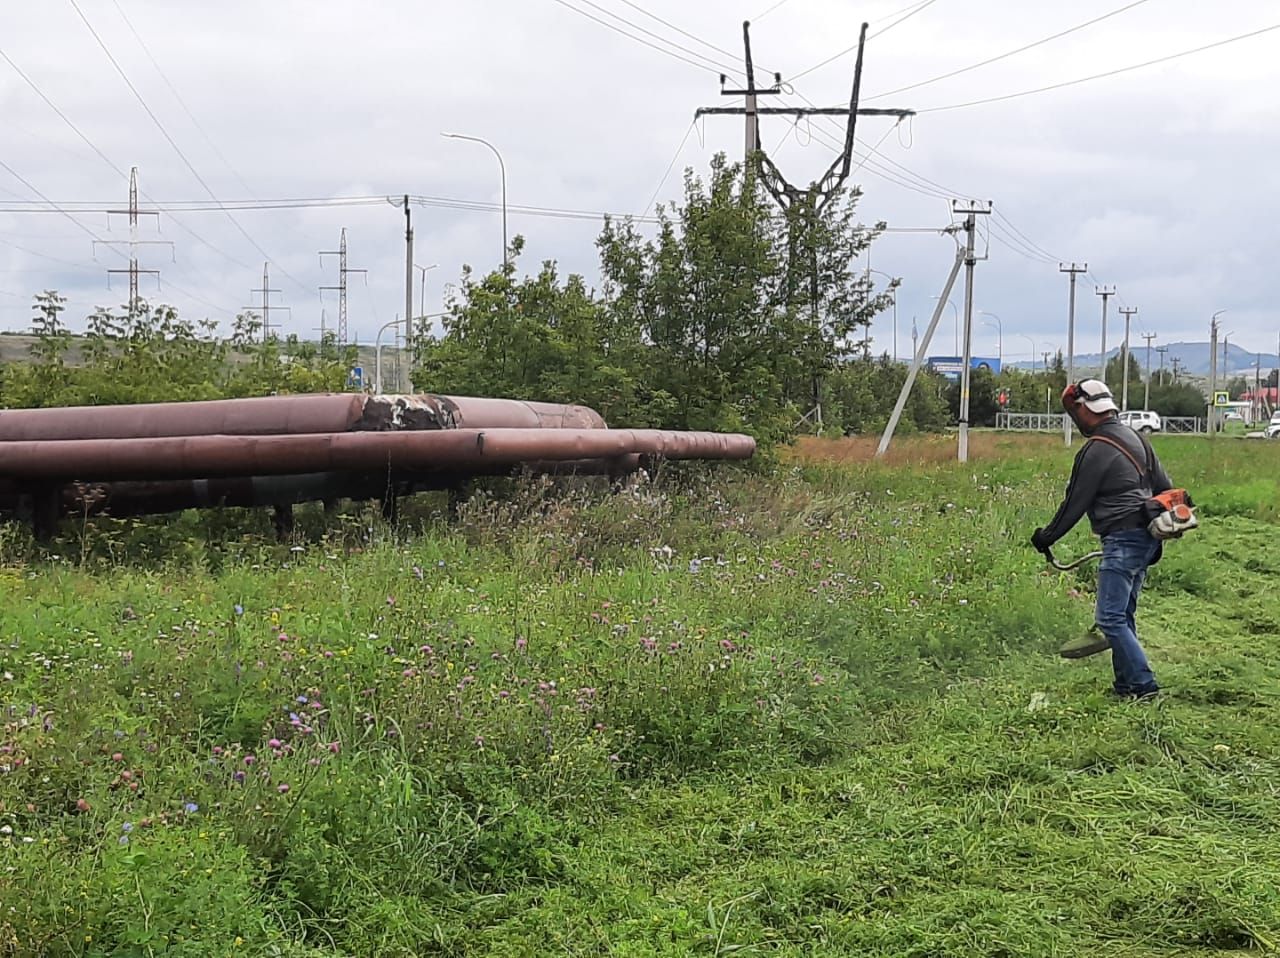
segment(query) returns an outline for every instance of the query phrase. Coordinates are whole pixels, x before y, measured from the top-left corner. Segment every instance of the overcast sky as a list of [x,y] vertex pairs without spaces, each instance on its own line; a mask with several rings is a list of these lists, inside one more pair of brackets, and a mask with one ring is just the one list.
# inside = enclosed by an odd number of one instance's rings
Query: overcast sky
[[[497,159],[481,144],[441,138],[442,130],[486,137],[502,152],[513,206],[642,213],[683,141],[658,201],[678,197],[683,167],[704,170],[715,151],[742,154],[742,121],[714,116],[690,129],[695,107],[721,104],[717,63],[739,67],[743,18],[752,18],[755,62],[795,79],[793,93],[774,104],[847,104],[853,54],[797,76],[856,42],[859,22],[871,22],[862,90],[869,97],[960,69],[1124,7],[1133,0],[937,0],[909,6],[905,0],[698,0],[523,0],[193,3],[153,0],[76,0],[84,15],[191,166],[220,200],[419,194],[497,204],[501,196]],[[1094,283],[1116,284],[1109,344],[1118,342],[1121,305],[1140,307],[1133,333],[1156,332],[1158,342],[1207,339],[1210,314],[1221,309],[1233,343],[1274,354],[1280,327],[1275,211],[1280,188],[1280,103],[1275,96],[1280,30],[1147,68],[1036,95],[952,110],[927,110],[1041,87],[1147,61],[1280,23],[1276,0],[1233,0],[1208,7],[1190,0],[1147,0],[1087,28],[996,63],[866,104],[922,111],[897,129],[889,118],[862,117],[857,172],[863,220],[903,228],[946,226],[951,195],[995,200],[990,259],[977,266],[975,308],[1000,316],[1006,360],[1066,345],[1067,286],[1058,258],[1089,264],[1078,288],[1077,353],[1098,351],[1100,304]],[[144,194],[159,203],[210,200],[208,192],[139,104],[69,0],[7,5],[0,48],[104,155],[100,157],[0,58],[0,159],[55,203],[127,204],[127,169],[138,166]],[[347,228],[351,267],[369,270],[351,280],[349,334],[365,342],[404,308],[403,213],[386,202],[357,207],[177,214],[143,218],[139,236],[175,244],[139,248],[142,265],[161,269],[161,292],[143,276],[143,294],[227,323],[260,284],[266,250],[288,330],[314,336],[323,308],[334,322],[336,264],[319,258]],[[0,213],[0,328],[27,326],[31,293],[53,287],[66,294],[74,328],[94,305],[123,303],[122,256],[92,239],[128,239],[126,218],[86,211],[73,222],[55,213]],[[458,280],[463,263],[487,270],[501,257],[501,217],[495,212],[416,207],[416,262],[427,267],[427,311],[439,311],[444,283]],[[913,316],[922,330],[953,258],[951,238],[908,232],[886,235],[873,246],[870,268],[899,277],[898,354],[908,353]],[[527,238],[522,270],[549,258],[595,282],[598,222],[533,216],[510,211],[510,230]],[[830,164],[839,123],[765,118],[761,140],[793,182],[806,182]],[[0,208],[38,196],[0,167]],[[656,46],[660,37],[696,53],[667,49],[700,65],[682,62],[586,18],[584,11]],[[995,354],[998,338],[991,316],[975,315],[975,353]],[[893,351],[893,318],[887,314],[875,323],[876,351]],[[949,308],[933,353],[951,352],[955,333]]]

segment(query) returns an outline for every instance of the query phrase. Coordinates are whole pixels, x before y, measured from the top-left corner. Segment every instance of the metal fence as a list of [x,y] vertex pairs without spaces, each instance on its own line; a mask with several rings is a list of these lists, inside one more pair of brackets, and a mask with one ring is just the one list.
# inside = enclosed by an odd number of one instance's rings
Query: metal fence
[[[996,419],[996,429],[1008,430],[1050,432],[1061,432],[1064,428],[1064,414],[1060,413],[1049,414],[1040,413],[999,412]],[[1199,417],[1162,417],[1163,431],[1169,434],[1199,434],[1205,432],[1205,421]]]
[[996,429],[1051,432],[1062,432],[1064,428],[1063,422],[1064,414],[1060,413],[1051,414],[1039,413],[997,412]]

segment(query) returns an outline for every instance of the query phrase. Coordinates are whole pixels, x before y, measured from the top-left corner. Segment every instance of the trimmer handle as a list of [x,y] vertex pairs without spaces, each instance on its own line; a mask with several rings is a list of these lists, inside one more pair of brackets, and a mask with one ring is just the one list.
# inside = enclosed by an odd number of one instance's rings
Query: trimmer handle
[[1067,563],[1059,562],[1053,555],[1051,549],[1045,549],[1043,554],[1050,565],[1060,571],[1070,571],[1091,560],[1102,557],[1103,553],[1101,550],[1095,550]]

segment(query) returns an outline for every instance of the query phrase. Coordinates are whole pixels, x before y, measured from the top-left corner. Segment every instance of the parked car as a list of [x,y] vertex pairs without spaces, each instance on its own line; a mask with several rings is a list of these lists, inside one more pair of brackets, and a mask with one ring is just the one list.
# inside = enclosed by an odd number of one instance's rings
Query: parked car
[[1269,424],[1265,432],[1265,437],[1271,439],[1280,438],[1280,411],[1276,411],[1272,416]]
[[1234,411],[1229,411],[1224,416],[1224,422],[1244,422],[1245,420],[1243,415]]
[[1139,432],[1148,433],[1162,431],[1162,420],[1158,413],[1152,411],[1142,410],[1136,411],[1130,410],[1119,413],[1119,420]]

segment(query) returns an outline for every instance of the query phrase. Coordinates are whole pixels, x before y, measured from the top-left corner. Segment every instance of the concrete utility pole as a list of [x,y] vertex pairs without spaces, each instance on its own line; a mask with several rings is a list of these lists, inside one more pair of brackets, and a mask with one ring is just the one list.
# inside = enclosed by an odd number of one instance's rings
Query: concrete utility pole
[[1100,379],[1106,385],[1107,344],[1108,302],[1109,297],[1116,294],[1116,286],[1096,286],[1095,293],[1102,298],[1101,339]]
[[[1069,274],[1069,306],[1067,356],[1067,381],[1070,385],[1075,381],[1074,372],[1074,336],[1076,289],[1077,274],[1087,272],[1087,264],[1077,264],[1073,262],[1068,264],[1060,264],[1060,271]],[[1069,415],[1064,415],[1064,441],[1067,446],[1071,446],[1072,438],[1072,423]]]
[[1159,367],[1158,371],[1161,377],[1161,385],[1164,386],[1164,375],[1165,355],[1169,350],[1170,346],[1163,346],[1161,347],[1156,347],[1156,351],[1159,356]]
[[1177,385],[1178,379],[1179,367],[1181,360],[1175,355],[1171,361],[1172,371],[1172,382]]
[[965,464],[968,457],[968,436],[970,405],[970,376],[972,337],[973,291],[975,254],[976,215],[990,215],[992,211],[992,201],[952,200],[952,212],[965,215],[966,246],[964,263],[966,268],[965,287],[965,317],[958,419],[959,424],[958,461]]
[[1138,313],[1138,307],[1122,307],[1120,311],[1125,319],[1125,330],[1122,351],[1122,400],[1121,407],[1122,411],[1128,411],[1128,390],[1129,380],[1130,332],[1132,316]]
[[1212,315],[1211,320],[1210,353],[1210,372],[1209,395],[1207,422],[1210,438],[1214,438],[1216,431],[1216,412],[1215,395],[1217,388],[1217,345],[1219,325],[1217,317],[1227,310],[1219,310]]
[[1157,337],[1157,333],[1141,334],[1146,341],[1146,382],[1144,394],[1144,409],[1149,409],[1149,403],[1151,376],[1151,342]]
[[749,37],[750,21],[744,21],[743,28],[747,83],[747,88],[738,90],[726,89],[727,75],[720,74],[721,96],[745,97],[744,111],[745,129],[744,156],[744,169],[750,167],[755,153],[760,150],[759,129],[758,96],[779,95],[782,91],[780,73],[774,73],[774,85],[766,89],[755,86],[754,70]]
[[[413,326],[413,299],[412,295],[414,236],[411,221],[409,197],[406,193],[402,200],[406,223],[405,308],[405,350],[411,358],[413,353],[415,334]],[[409,393],[413,391],[412,374],[412,358],[409,363],[410,372],[408,386]]]
[[[877,448],[876,456],[881,458],[887,451],[920,369],[924,365],[925,357],[943,311],[943,303],[950,295],[957,277],[966,257],[966,249],[957,248],[956,257],[923,338],[916,346],[913,360],[890,417]],[[916,329],[913,317],[913,344],[916,340]]]
[[281,310],[291,313],[291,308],[284,306],[272,306],[270,300],[271,294],[279,294],[281,290],[269,287],[269,263],[264,262],[262,282],[261,288],[249,290],[251,294],[261,294],[260,304],[253,306],[246,306],[245,309],[260,311],[263,326],[262,333],[262,342],[267,342],[271,335],[271,327],[270,314],[272,309]]

